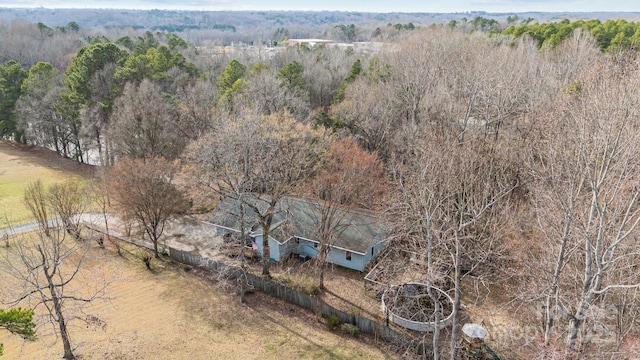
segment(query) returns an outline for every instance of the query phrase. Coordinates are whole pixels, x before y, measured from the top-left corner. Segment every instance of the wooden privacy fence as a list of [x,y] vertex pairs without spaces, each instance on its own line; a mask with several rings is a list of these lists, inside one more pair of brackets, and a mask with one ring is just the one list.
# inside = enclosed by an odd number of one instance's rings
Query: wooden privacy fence
[[[328,304],[318,297],[309,295],[260,276],[249,273],[244,274],[248,285],[271,296],[313,311],[324,317],[331,315],[337,316],[340,322],[357,326],[361,332],[373,335],[401,348],[409,348],[412,344],[416,347],[419,340],[398,332],[389,327],[368,318],[355,314],[342,311]],[[169,247],[169,256],[173,259],[182,263],[198,267],[203,267],[209,270],[221,273],[229,270],[230,266],[219,262],[208,259],[203,259],[197,254],[173,249]]]
[[[396,331],[389,327],[368,318],[355,314],[342,311],[328,304],[321,299],[301,292],[268,279],[246,272],[245,276],[248,285],[269,295],[318,313],[323,317],[334,315],[343,323],[357,326],[360,332],[376,336],[402,349],[414,348],[423,351],[428,347],[420,343],[420,340]],[[215,260],[202,258],[198,253],[183,251],[168,246],[162,250],[172,259],[178,262],[196,267],[200,267],[217,273],[238,276],[237,268],[231,266]],[[147,248],[152,248],[151,244],[129,237],[119,236],[111,234],[111,236],[130,243]],[[104,231],[92,226],[86,226],[94,231],[104,233]]]

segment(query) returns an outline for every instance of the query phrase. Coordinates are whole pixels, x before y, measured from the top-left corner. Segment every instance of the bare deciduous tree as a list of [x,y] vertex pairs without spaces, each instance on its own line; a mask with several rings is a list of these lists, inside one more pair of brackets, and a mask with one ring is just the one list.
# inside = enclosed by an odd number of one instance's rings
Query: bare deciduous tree
[[[104,295],[109,282],[99,276],[93,276],[89,279],[84,278],[81,270],[91,243],[68,238],[65,224],[56,219],[51,220],[44,218],[34,236],[26,237],[15,242],[15,246],[6,249],[3,253],[3,259],[0,268],[3,272],[15,280],[16,286],[1,299],[13,304],[29,303],[34,308],[44,306],[46,319],[53,324],[63,343],[64,359],[75,359],[68,327],[69,323],[74,317],[74,313],[81,310],[84,305]],[[33,216],[39,219],[44,215],[41,209],[53,207],[51,198],[39,183],[32,183],[26,190],[25,199]]]
[[217,95],[217,91],[215,86],[212,82],[204,80],[199,80],[194,84],[178,89],[177,93],[179,121],[175,122],[176,130],[190,141],[196,140],[207,133],[214,123],[214,108],[213,101]]
[[393,141],[399,125],[399,106],[393,95],[393,90],[389,84],[376,80],[371,80],[367,78],[360,78],[347,88],[345,100],[332,108],[332,114],[343,120],[350,128],[354,137],[358,140],[362,147],[368,151],[377,152],[382,159],[388,159],[393,151]]
[[[541,153],[534,164],[536,207],[540,232],[545,240],[549,261],[542,264],[542,288],[538,290],[544,302],[544,326],[545,344],[551,344],[555,324],[553,309],[557,309],[569,323],[566,344],[569,357],[578,357],[588,339],[587,333],[582,333],[582,344],[579,340],[592,306],[618,305],[606,302],[627,290],[640,287],[640,278],[629,267],[638,262],[637,230],[640,223],[639,197],[640,161],[636,144],[640,143],[637,105],[640,98],[635,82],[639,75],[635,67],[638,59],[634,56],[623,59],[612,58],[596,63],[559,97],[546,131],[545,141],[540,143]],[[628,62],[626,66],[618,61]]]
[[213,191],[221,192],[225,196],[230,195],[235,197],[255,213],[262,229],[263,243],[263,274],[269,276],[270,252],[268,240],[273,218],[277,210],[276,206],[281,198],[295,193],[307,179],[316,173],[323,147],[324,132],[299,123],[286,112],[265,116],[245,111],[241,117],[231,119],[211,134],[190,146],[189,161],[201,171],[202,175],[199,180],[206,183]]
[[80,240],[80,228],[81,220],[80,216],[88,209],[92,199],[91,194],[86,185],[73,181],[69,181],[64,183],[51,185],[48,191],[48,203],[53,213],[58,216],[66,232],[76,240]]
[[[430,287],[451,286],[453,292],[452,329],[448,354],[452,359],[456,359],[458,348],[457,333],[459,329],[462,288],[462,278],[473,275],[479,278],[497,267],[503,250],[500,244],[501,229],[508,202],[508,196],[518,183],[513,161],[506,156],[509,152],[485,140],[481,131],[466,137],[464,144],[459,142],[460,138],[456,128],[452,127],[445,138],[435,132],[425,134],[409,153],[415,154],[404,163],[396,164],[394,176],[397,192],[391,211],[392,232],[396,245],[425,258],[426,266],[427,295],[431,298],[437,315],[439,303],[438,294]],[[441,357],[440,331],[436,329],[433,338],[434,359]]]
[[174,159],[184,148],[186,141],[183,134],[176,130],[173,125],[178,117],[175,107],[167,97],[162,94],[160,87],[149,80],[145,79],[138,85],[129,82],[125,87],[123,95],[116,99],[111,119],[109,134],[116,154],[123,157],[141,158],[164,157],[168,159]]
[[[91,196],[98,208],[104,222],[106,239],[113,244],[116,248],[118,255],[122,255],[121,248],[119,240],[112,238],[110,234],[109,219],[108,211],[110,207],[110,201],[107,183],[104,179],[105,173],[101,173],[101,177],[102,179],[91,182],[89,186],[89,191],[91,192]],[[100,237],[98,240],[100,247],[104,247],[104,238]]]
[[24,194],[24,203],[38,223],[43,232],[47,235],[49,234],[49,214],[50,216],[49,205],[47,202],[47,195],[45,189],[40,180],[37,180],[28,184]]
[[311,183],[311,194],[317,200],[309,203],[313,211],[316,235],[320,242],[319,250],[315,260],[319,268],[319,288],[324,290],[324,266],[329,252],[334,243],[351,224],[348,217],[349,212],[362,208],[370,209],[377,203],[383,203],[384,179],[381,162],[376,155],[362,150],[352,138],[346,138],[333,143],[329,148],[326,162]]
[[108,190],[116,210],[125,220],[131,220],[139,224],[143,232],[148,235],[153,244],[155,257],[159,259],[158,243],[163,233],[165,225],[172,218],[186,210],[187,204],[182,194],[173,182],[175,171],[174,165],[168,161],[160,158],[143,160],[139,159],[125,159],[115,164],[106,176]]
[[19,242],[7,252],[11,254],[5,257],[3,265],[4,271],[12,276],[22,283],[22,292],[13,300],[16,304],[25,301],[33,301],[44,306],[51,322],[57,324],[57,330],[63,343],[64,359],[75,359],[71,343],[71,339],[68,329],[70,315],[67,311],[69,304],[75,302],[86,303],[92,301],[95,297],[85,297],[66,291],[71,287],[67,285],[74,281],[83,263],[84,257],[88,248],[86,243],[78,242],[68,239],[65,231],[50,227],[48,236],[43,232],[38,232],[35,244],[28,244],[29,240]]

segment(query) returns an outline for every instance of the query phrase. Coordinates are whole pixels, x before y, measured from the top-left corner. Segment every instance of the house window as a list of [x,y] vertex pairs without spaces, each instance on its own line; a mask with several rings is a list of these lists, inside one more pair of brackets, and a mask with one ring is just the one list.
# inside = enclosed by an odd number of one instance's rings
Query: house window
[[374,254],[374,249],[372,246],[371,251],[371,256],[375,255]]
[[313,243],[314,248],[317,248],[318,247],[318,243],[316,242]]
[[346,259],[347,261],[351,261],[352,259],[352,253],[350,251],[346,251]]

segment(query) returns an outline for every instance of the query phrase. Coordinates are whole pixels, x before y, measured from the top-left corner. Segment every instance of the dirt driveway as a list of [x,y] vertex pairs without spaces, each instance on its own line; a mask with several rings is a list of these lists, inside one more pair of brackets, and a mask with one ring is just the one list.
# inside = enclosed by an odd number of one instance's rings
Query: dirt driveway
[[[223,238],[218,235],[214,226],[203,222],[192,216],[184,216],[171,221],[166,225],[159,245],[164,246],[186,252],[193,252],[204,258],[211,259],[219,259],[221,255],[219,250],[223,244]],[[125,238],[132,234],[132,240],[139,240],[140,236],[133,234],[133,230],[114,215],[107,215],[108,226],[110,234]],[[85,214],[82,218],[83,222],[92,228],[101,231],[105,231],[107,224],[105,224],[105,216],[101,214]],[[146,247],[151,247],[150,241],[146,240]]]

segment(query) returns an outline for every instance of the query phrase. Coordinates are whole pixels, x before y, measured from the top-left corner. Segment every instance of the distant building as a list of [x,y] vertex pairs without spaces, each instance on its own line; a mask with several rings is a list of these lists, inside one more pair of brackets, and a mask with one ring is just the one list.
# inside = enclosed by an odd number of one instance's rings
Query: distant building
[[[272,260],[279,261],[286,259],[291,256],[298,256],[304,258],[313,258],[319,253],[320,242],[315,235],[318,222],[318,214],[312,202],[305,200],[287,197],[281,200],[277,205],[277,212],[274,216],[269,238],[270,255]],[[347,210],[341,223],[345,225],[331,245],[326,262],[363,272],[369,263],[377,257],[384,248],[384,234],[378,218],[363,211]],[[240,204],[237,200],[226,197],[214,212],[212,221],[222,235],[232,232],[239,233],[241,227]],[[247,206],[243,206],[244,213],[242,217],[246,233],[251,239],[251,245],[260,256],[263,250],[262,239],[262,229],[258,224],[256,214]]]
[[331,40],[315,39],[289,39],[288,42],[289,46],[307,46],[312,47],[316,45],[317,44],[326,44],[333,43],[333,41]]

